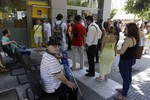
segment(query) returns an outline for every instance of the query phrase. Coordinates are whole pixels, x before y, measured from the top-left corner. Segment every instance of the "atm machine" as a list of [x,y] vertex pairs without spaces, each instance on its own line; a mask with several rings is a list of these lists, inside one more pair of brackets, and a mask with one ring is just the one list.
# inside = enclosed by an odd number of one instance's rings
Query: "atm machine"
[[[39,1],[40,2],[36,1],[28,1],[28,8],[29,6],[28,10],[29,8],[28,15],[28,24],[29,26],[28,25],[29,29],[30,34],[29,32],[30,36],[29,35],[30,39],[30,44],[31,42],[30,46],[32,47],[35,47],[36,46],[34,42],[34,36],[33,27],[36,23],[36,19],[40,19],[41,21],[45,18],[50,19],[50,7],[47,2],[43,2]],[[42,44],[44,46],[45,45],[44,42],[44,40]]]

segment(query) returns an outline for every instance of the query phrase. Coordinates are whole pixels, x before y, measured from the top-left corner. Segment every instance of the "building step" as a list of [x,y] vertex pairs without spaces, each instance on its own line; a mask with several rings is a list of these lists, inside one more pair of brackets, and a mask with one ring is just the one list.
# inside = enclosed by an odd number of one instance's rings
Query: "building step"
[[[94,79],[100,75],[96,72],[95,71],[95,76],[93,77],[89,77],[85,76],[87,67],[84,66],[83,69],[75,71],[71,71],[73,72],[73,76],[80,82],[91,89],[101,97],[105,100],[109,99],[110,98],[117,93],[115,90],[116,88],[120,88],[123,86],[118,83],[110,79],[108,79],[108,82],[99,82]],[[79,65],[77,62],[77,69]]]

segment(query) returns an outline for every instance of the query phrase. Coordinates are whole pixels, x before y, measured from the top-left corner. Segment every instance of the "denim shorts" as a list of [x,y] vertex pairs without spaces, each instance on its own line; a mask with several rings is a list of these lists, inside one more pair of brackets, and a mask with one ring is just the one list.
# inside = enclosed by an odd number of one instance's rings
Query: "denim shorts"
[[42,43],[42,37],[34,37],[34,41],[37,45],[37,43]]

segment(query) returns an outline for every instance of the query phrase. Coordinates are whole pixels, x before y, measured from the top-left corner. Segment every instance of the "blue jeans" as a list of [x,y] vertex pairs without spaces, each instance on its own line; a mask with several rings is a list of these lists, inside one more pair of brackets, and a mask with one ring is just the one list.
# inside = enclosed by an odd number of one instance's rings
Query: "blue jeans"
[[123,87],[122,96],[125,96],[126,97],[131,83],[132,81],[132,77],[131,73],[132,69],[132,65],[136,64],[135,63],[135,59],[127,60],[121,59],[120,57],[119,65],[119,69],[121,76],[123,80]]
[[24,55],[29,55],[30,56],[31,55],[31,51],[24,49],[19,48],[19,52],[23,55],[26,54]]

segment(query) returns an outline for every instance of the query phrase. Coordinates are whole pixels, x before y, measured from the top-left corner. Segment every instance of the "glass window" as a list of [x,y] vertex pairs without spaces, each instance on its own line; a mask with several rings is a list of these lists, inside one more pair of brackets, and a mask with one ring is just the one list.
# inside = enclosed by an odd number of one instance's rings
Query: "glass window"
[[22,27],[27,27],[27,18],[26,14],[27,16],[26,7],[26,0],[0,0],[0,27],[19,27],[17,28]]
[[67,5],[74,6],[86,7],[91,8],[98,8],[98,0],[67,0]]
[[67,9],[67,15],[72,15],[73,17],[77,15],[77,10]]
[[47,0],[29,0],[32,1],[49,1]]
[[98,19],[98,11],[100,10],[95,9],[92,9],[88,10],[82,10],[82,15],[86,16],[91,15],[94,17],[94,21],[97,21]]

